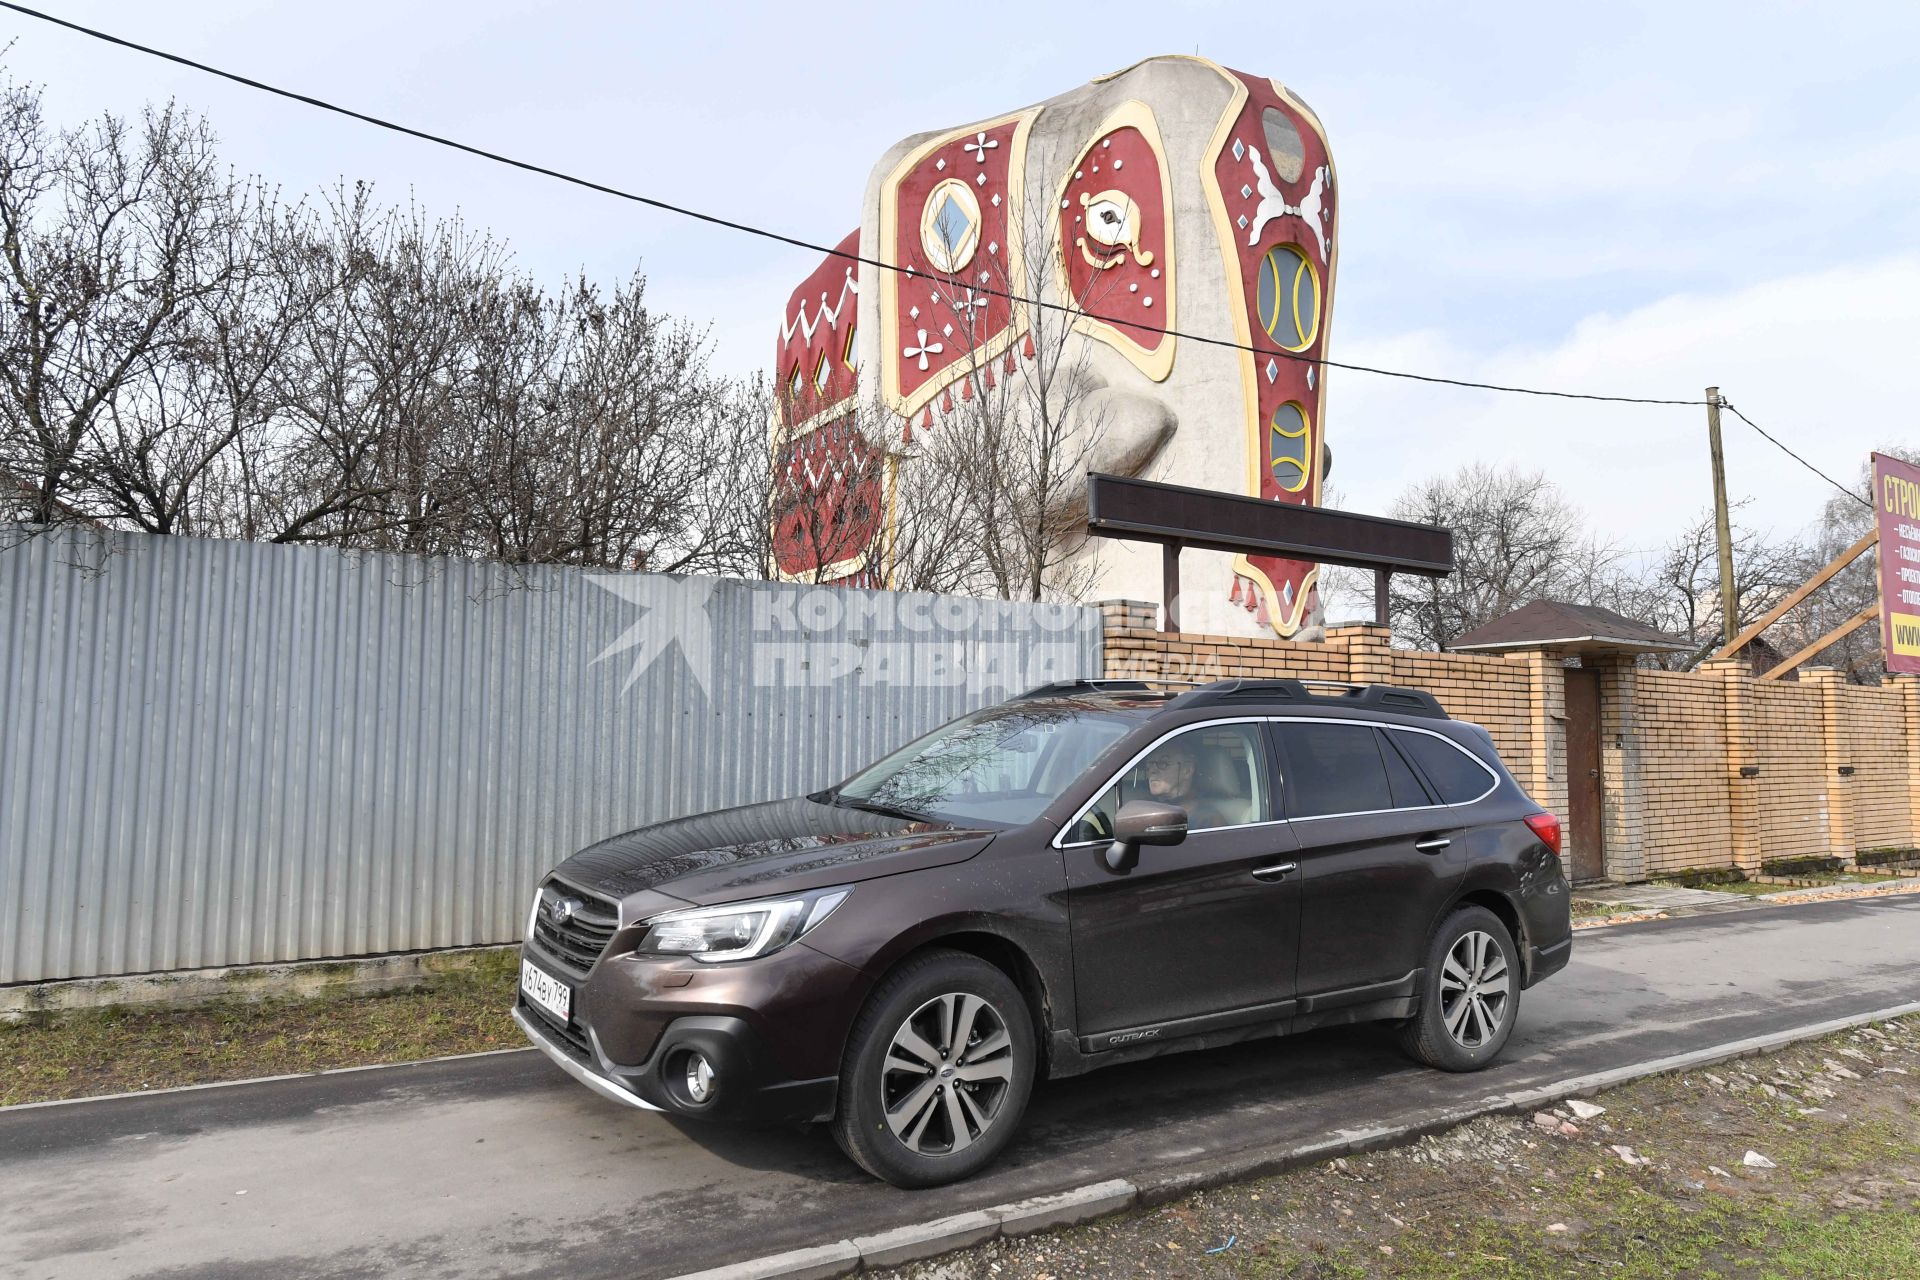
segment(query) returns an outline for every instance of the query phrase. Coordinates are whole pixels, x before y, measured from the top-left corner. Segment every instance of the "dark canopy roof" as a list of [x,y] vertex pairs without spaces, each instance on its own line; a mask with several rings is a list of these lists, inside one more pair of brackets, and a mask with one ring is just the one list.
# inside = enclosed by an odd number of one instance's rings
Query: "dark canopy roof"
[[1458,637],[1447,646],[1450,651],[1465,652],[1548,647],[1573,651],[1645,652],[1691,650],[1691,644],[1605,608],[1539,599]]

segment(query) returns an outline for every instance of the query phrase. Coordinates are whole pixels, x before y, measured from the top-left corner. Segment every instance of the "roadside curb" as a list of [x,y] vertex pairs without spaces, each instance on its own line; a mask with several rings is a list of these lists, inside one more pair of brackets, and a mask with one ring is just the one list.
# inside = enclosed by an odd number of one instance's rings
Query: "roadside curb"
[[1920,1013],[1920,1000],[1897,1006],[1757,1036],[1486,1098],[1405,1124],[1341,1131],[1329,1139],[1283,1147],[1261,1148],[1126,1179],[1116,1179],[819,1246],[787,1251],[717,1268],[676,1275],[671,1280],[822,1280],[933,1257],[997,1238],[1074,1225],[1137,1207],[1150,1207],[1208,1188],[1275,1175],[1305,1165],[1405,1144],[1488,1115],[1520,1114],[1634,1081],[1746,1057],[1864,1025]]
[[30,1110],[119,1102],[133,1099],[237,1088],[243,1086],[318,1079],[331,1076],[391,1070],[410,1067],[534,1052],[532,1046],[512,1046],[505,1048],[392,1062],[371,1063],[260,1077],[243,1077],[234,1079],[62,1099],[53,1099],[0,1106],[0,1115]]
[[1783,890],[1779,895],[1735,896],[1741,900],[1697,905],[1668,905],[1641,909],[1622,904],[1623,910],[1616,914],[1572,921],[1574,933],[1637,924],[1657,920],[1685,918],[1785,907],[1814,905],[1837,901],[1854,901],[1904,897],[1920,894],[1920,884],[1895,884],[1891,885],[1858,886],[1856,891],[1844,889],[1835,891],[1817,889]]
[[897,1228],[872,1235],[771,1255],[677,1277],[673,1280],[828,1280],[860,1270],[896,1266],[979,1244],[1003,1235],[1015,1236],[1072,1225],[1123,1211],[1137,1202],[1140,1189],[1124,1179],[1116,1179]]

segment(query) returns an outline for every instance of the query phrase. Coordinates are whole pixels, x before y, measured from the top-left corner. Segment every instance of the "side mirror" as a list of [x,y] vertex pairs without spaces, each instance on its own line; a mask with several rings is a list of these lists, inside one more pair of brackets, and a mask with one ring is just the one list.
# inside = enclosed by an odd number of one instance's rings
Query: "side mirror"
[[1178,806],[1136,799],[1122,805],[1115,817],[1115,835],[1105,854],[1106,865],[1115,872],[1130,871],[1137,861],[1138,849],[1140,845],[1174,845],[1183,842],[1187,833],[1188,818],[1185,810]]

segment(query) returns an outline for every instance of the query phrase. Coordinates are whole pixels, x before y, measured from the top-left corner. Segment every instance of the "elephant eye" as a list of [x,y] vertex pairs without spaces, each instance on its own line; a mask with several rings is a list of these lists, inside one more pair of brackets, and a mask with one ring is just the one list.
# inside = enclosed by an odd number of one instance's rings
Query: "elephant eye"
[[1088,207],[1087,224],[1089,234],[1103,244],[1113,245],[1125,242],[1131,238],[1130,225],[1130,210],[1116,200],[1109,197],[1093,200]]

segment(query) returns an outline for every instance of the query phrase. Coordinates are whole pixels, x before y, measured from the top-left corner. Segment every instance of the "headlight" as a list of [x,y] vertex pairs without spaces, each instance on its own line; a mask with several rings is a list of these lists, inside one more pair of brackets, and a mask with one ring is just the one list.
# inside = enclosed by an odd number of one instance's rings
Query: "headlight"
[[764,956],[789,944],[822,922],[852,891],[847,888],[835,888],[798,895],[671,912],[652,918],[636,950],[640,954],[689,955],[705,963],[740,960]]

